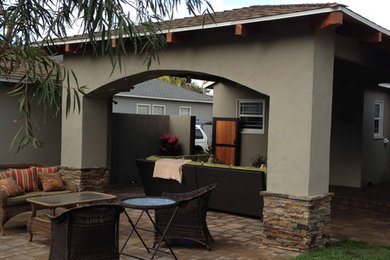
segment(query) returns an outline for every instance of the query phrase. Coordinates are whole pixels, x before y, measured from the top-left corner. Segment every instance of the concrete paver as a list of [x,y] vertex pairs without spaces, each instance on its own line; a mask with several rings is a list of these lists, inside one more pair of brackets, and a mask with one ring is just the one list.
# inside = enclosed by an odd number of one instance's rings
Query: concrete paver
[[[208,211],[207,222],[214,241],[211,251],[196,245],[186,244],[186,246],[176,245],[172,248],[179,259],[190,260],[280,260],[293,258],[300,253],[263,246],[262,221],[259,219],[212,211]],[[390,220],[386,213],[375,212],[364,209],[357,209],[337,206],[332,208],[332,241],[344,239],[353,239],[382,244],[390,244],[390,233],[383,230],[390,230]],[[29,213],[23,213],[10,220],[6,225],[6,236],[0,236],[0,259],[21,260],[37,260],[48,259],[50,244],[50,240],[38,235],[34,236],[33,241],[29,243],[29,235],[26,231],[26,223]],[[105,191],[116,195],[120,198],[143,195],[142,190],[138,187],[129,186],[120,188],[114,187]],[[145,257],[149,256],[136,236],[134,235],[126,247],[125,252]],[[125,216],[122,214],[120,224],[120,245],[122,245],[127,237],[130,227]],[[153,243],[153,233],[141,233],[147,243]],[[133,218],[138,217],[139,211],[127,209],[128,214]],[[141,225],[152,228],[145,215],[141,221]],[[164,260],[172,258],[159,253],[155,259]],[[122,255],[120,259],[134,259]]]

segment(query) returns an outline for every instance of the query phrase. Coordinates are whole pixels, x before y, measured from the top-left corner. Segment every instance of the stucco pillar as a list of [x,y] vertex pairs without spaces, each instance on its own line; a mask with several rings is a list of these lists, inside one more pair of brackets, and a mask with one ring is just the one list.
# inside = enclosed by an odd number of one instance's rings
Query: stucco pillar
[[278,93],[273,93],[270,98],[268,158],[267,191],[263,193],[264,203],[264,233],[266,237],[266,244],[296,250],[306,250],[323,246],[329,241],[330,233],[330,194],[328,194],[332,97],[334,51],[334,31],[326,32],[313,32],[313,42],[312,49],[307,49],[313,54],[296,62],[305,68],[302,73],[291,79],[290,85],[285,86],[285,90]]
[[[104,98],[97,98],[83,97],[81,101],[81,111],[70,112],[68,116],[63,112],[62,119],[62,135],[61,158],[61,166],[65,168],[68,172],[73,174],[68,174],[79,186],[80,190],[91,189],[105,185],[109,183],[109,173],[107,169],[107,118],[108,100]],[[65,110],[64,103],[63,105],[63,111]]]
[[108,100],[104,98],[95,98],[83,97],[81,104],[81,112],[70,112],[68,116],[66,116],[63,111],[62,128],[62,142],[61,165],[63,166],[81,168],[86,168],[107,167],[107,110]]

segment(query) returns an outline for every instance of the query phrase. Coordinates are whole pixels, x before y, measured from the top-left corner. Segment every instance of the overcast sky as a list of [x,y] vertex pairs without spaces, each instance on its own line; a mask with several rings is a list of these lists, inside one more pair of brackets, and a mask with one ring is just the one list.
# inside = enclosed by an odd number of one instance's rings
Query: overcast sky
[[[324,3],[335,2],[346,5],[349,9],[370,20],[385,28],[390,30],[390,0],[340,0],[336,1],[328,0],[323,1],[319,0],[313,0],[315,1],[307,0],[302,1],[298,0],[232,0],[209,0],[213,6],[216,11],[230,10],[236,8],[246,7],[254,5],[269,5],[292,4],[315,3]],[[188,16],[185,12],[180,14],[181,17]]]

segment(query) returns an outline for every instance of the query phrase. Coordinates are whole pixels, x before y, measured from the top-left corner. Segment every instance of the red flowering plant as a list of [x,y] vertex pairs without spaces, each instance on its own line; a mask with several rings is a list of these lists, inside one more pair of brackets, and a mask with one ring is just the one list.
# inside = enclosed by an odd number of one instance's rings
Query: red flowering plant
[[162,155],[178,155],[179,153],[179,149],[180,147],[178,143],[179,139],[175,136],[172,136],[168,134],[164,134],[159,138],[160,144],[160,151]]

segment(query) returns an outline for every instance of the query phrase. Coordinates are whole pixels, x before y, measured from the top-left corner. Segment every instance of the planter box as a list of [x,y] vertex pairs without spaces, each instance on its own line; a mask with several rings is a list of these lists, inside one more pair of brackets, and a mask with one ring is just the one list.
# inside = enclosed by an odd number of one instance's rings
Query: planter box
[[263,200],[260,192],[266,190],[265,179],[265,173],[257,170],[248,170],[238,167],[219,166],[213,167],[213,164],[205,164],[199,163],[187,164],[182,167],[183,178],[182,185],[174,180],[169,180],[158,178],[153,178],[154,161],[148,160],[138,159],[137,164],[146,195],[151,196],[160,196],[163,191],[170,192],[182,192],[194,190],[212,183],[219,183],[219,186],[212,192],[209,203],[209,208],[212,209],[235,213],[251,216],[262,217]]

